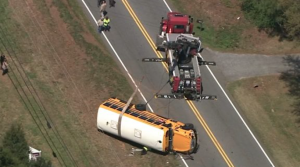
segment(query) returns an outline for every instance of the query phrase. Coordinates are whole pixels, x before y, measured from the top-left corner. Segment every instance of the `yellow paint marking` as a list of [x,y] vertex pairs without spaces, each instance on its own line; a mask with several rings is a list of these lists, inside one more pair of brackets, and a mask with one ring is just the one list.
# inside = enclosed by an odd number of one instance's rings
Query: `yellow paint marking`
[[[234,167],[234,166],[223,149],[222,147],[217,140],[208,126],[203,118],[200,114],[200,113],[195,106],[192,101],[187,100],[187,104],[188,104],[195,115],[203,127],[217,149],[229,167]],[[158,58],[163,58],[163,57],[160,52],[156,50],[156,47],[154,43],[145,29],[141,23],[131,7],[127,1],[128,0],[122,0],[122,1],[130,14],[146,39]],[[164,62],[162,62],[162,64],[167,71],[168,71],[167,64]]]

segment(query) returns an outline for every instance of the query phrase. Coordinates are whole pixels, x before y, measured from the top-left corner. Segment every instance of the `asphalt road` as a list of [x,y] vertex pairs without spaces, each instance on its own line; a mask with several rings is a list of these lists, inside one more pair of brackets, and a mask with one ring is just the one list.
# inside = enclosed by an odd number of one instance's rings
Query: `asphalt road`
[[[230,166],[243,167],[267,167],[272,165],[250,133],[245,125],[210,72],[207,67],[201,67],[205,94],[213,94],[218,96],[218,101],[205,101],[192,103],[196,106],[197,111],[193,111],[186,101],[178,100],[152,99],[153,95],[163,87],[160,93],[167,93],[171,90],[168,85],[164,86],[167,81],[168,76],[161,63],[142,63],[140,59],[148,57],[156,57],[156,54],[130,14],[122,1],[117,1],[116,7],[107,9],[109,15],[111,19],[111,31],[105,33],[108,39],[116,52],[111,49],[112,55],[118,55],[136,83],[144,77],[140,89],[148,101],[151,99],[150,104],[154,111],[159,114],[187,123],[193,123],[198,131],[200,142],[200,148],[197,154],[194,155],[194,160],[186,160],[189,167],[217,167]],[[161,17],[166,15],[169,10],[162,0],[127,0],[129,4],[153,41],[156,35]],[[220,65],[216,67],[211,67],[216,77],[220,82],[223,87],[227,79]],[[100,15],[96,0],[87,0],[86,3],[92,14],[98,19]],[[95,22],[90,15],[83,4],[82,6],[91,22],[96,27]],[[202,55],[209,61],[210,51],[206,50]],[[115,60],[119,63],[121,69],[126,72],[117,58],[117,56],[113,56]],[[197,118],[194,112],[198,112],[202,116]],[[214,134],[215,141],[210,133]],[[108,49],[111,46],[107,43]],[[82,0],[77,0],[82,4]],[[103,37],[103,41],[107,40]],[[203,118],[202,122],[199,121]]]
[[280,73],[287,70],[289,68],[283,59],[286,55],[266,55],[246,54],[242,54],[222,53],[218,52],[207,49],[206,55],[209,55],[209,59],[212,59],[217,62],[219,68],[222,69],[222,73],[226,78],[228,82],[232,81],[247,77],[262,76],[271,74]]

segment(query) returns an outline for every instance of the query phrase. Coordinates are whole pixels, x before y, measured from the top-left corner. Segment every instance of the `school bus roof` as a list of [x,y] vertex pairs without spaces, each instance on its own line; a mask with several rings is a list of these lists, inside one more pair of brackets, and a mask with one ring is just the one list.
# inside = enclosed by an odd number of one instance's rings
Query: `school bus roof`
[[[145,123],[156,127],[159,128],[168,129],[166,128],[172,127],[176,132],[174,133],[178,133],[184,136],[188,136],[189,134],[184,130],[179,127],[181,127],[185,125],[184,123],[167,118],[164,117],[156,114],[149,111],[140,111],[136,109],[135,110],[135,105],[131,104],[130,104],[128,108],[125,112],[124,115],[126,116]],[[116,98],[110,98],[100,105],[100,107],[105,108],[109,110],[117,113],[121,113],[123,109],[127,102]]]

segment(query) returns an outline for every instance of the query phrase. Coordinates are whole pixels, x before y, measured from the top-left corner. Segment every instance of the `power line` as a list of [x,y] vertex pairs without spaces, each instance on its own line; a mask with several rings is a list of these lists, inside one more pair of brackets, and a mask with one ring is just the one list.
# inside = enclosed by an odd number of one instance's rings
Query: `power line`
[[[98,158],[95,158],[95,161],[98,163],[98,161],[96,159],[99,159],[99,156],[100,158],[102,157],[100,155],[98,156]],[[83,155],[87,159],[86,156],[84,153],[82,153],[82,149],[80,149],[81,152]],[[57,54],[54,48],[53,48],[53,46],[51,45],[51,43],[50,44],[53,50],[54,49],[55,54]],[[73,138],[76,141],[76,143],[79,143],[77,142],[76,138]],[[73,80],[71,78],[68,77],[70,80]],[[99,151],[96,149],[99,155]],[[96,147],[91,147],[95,149]],[[39,27],[38,25],[37,27]],[[73,83],[74,85],[75,83]],[[77,144],[79,146],[79,144]],[[90,162],[87,160],[88,162]],[[30,81],[29,79],[28,80]],[[78,89],[77,89],[78,92]],[[47,114],[47,111],[46,111]],[[79,123],[82,124],[79,122]],[[98,166],[99,166],[99,163]],[[57,62],[58,63],[58,61]],[[79,92],[79,93],[81,93]],[[52,122],[52,121],[50,120]],[[29,35],[29,34],[28,35]],[[45,34],[44,34],[45,35]],[[50,41],[49,42],[50,42]],[[18,45],[17,45],[18,46]],[[17,57],[17,56],[16,56]],[[69,73],[68,73],[69,74]],[[66,74],[65,74],[66,75]],[[73,81],[72,81],[73,82]],[[49,117],[50,118],[50,117]],[[81,126],[82,126],[82,125]]]
[[[52,139],[51,141],[51,137],[49,142],[47,138],[43,132],[35,118],[29,108],[23,97],[19,91],[17,86],[14,82],[12,78],[11,78],[9,73],[6,75],[8,75],[10,79],[17,91],[20,96],[20,97],[24,103],[32,118],[37,126],[39,130],[42,134],[52,151],[53,155],[56,155],[55,151],[53,151],[56,149],[56,151],[58,151],[57,149],[54,145],[54,147],[55,149],[51,146],[50,142],[53,144]],[[17,78],[16,74],[14,72],[13,68],[11,67],[8,69],[12,72],[16,79],[18,84],[19,84],[22,91],[25,96],[25,97],[28,101],[32,109],[34,110],[34,111],[36,115],[36,112],[27,95],[21,85],[21,84]],[[0,49],[1,53],[5,53],[1,50],[3,49]],[[59,162],[61,165],[62,167],[62,164],[59,160]],[[65,165],[66,166],[65,162],[63,160],[63,162]],[[38,117],[39,121],[40,123],[41,121]],[[46,131],[44,127],[42,128]],[[49,136],[49,134],[46,135]],[[0,39],[2,39],[1,37]],[[60,157],[60,154],[59,155]]]
[[[47,125],[49,129],[53,127],[54,133],[58,134],[56,135],[55,135],[59,142],[64,146],[72,160],[72,161],[76,163],[76,166],[78,166],[76,162],[73,157],[68,148],[61,137],[61,136],[55,127],[52,120],[45,107],[39,95],[33,85],[31,81],[25,71],[16,53],[9,43],[7,38],[6,38],[7,34],[5,36],[5,34],[2,28],[0,26],[0,29],[4,36],[14,55],[14,56],[19,64],[21,68],[21,70],[24,74],[25,75],[27,80],[29,81],[30,85],[33,90],[35,95],[37,96],[38,100],[38,101],[36,99],[32,92],[30,90],[27,84],[26,83],[25,79],[22,76],[22,78],[28,89],[33,97],[34,100],[38,106],[42,114],[46,120],[47,121]],[[11,42],[15,44],[15,46],[19,46],[12,40],[10,40]],[[18,69],[16,65],[16,67],[19,72],[19,67]],[[38,102],[39,101],[41,105],[41,106],[40,106]],[[5,28],[7,32],[7,28],[5,26]],[[46,116],[45,114],[46,112]],[[47,118],[48,116],[48,120]],[[51,125],[52,123],[52,127]],[[41,107],[42,106],[42,108]]]
[[[82,150],[85,150],[83,149],[82,149],[80,144],[77,143],[79,143],[75,136],[70,132],[71,135],[73,140],[74,140],[79,148],[79,152],[80,151],[82,156],[84,157],[87,162],[88,162],[89,166],[91,166],[90,162],[85,153],[84,154]],[[53,125],[54,125],[52,120],[51,119],[49,114],[48,113],[46,109],[45,110],[45,111],[47,114],[49,118]],[[93,155],[95,161],[97,164],[97,166],[101,166],[98,164],[97,157],[96,159]],[[12,40],[11,40],[18,48],[20,46],[18,45]],[[33,42],[33,41],[28,33],[27,33],[31,41]],[[80,126],[83,127],[81,123],[79,121]],[[35,48],[39,48],[35,45],[34,46]],[[43,54],[40,50],[40,54],[43,55]],[[17,57],[19,56],[15,55],[16,58],[18,59]],[[22,67],[21,63],[19,63],[21,66]],[[40,100],[42,104],[43,104],[41,100]],[[28,80],[30,81],[29,77]],[[22,26],[23,28],[25,27],[23,26]],[[53,75],[52,77],[54,78]],[[32,87],[34,88],[33,85]],[[61,90],[60,91],[63,93]],[[62,138],[61,140],[63,141]],[[65,144],[64,141],[63,143]],[[91,147],[94,148],[96,147]],[[52,89],[53,91],[53,88]],[[72,109],[72,106],[71,107]],[[98,153],[98,150],[97,151]]]
[[[8,49],[5,45],[3,40],[2,38],[0,39],[2,44],[3,45],[15,66],[21,77],[26,86],[38,107],[46,121],[47,121],[46,125],[51,128],[51,125],[44,112],[33,93],[30,89],[26,82],[26,81],[22,75],[22,73],[20,72],[22,71],[26,77],[29,82],[31,86],[34,91],[34,92],[39,99],[43,107],[46,112],[47,113],[41,100],[40,99],[40,98],[32,84],[25,72],[24,68],[23,67],[19,61],[19,60],[14,50],[10,45],[10,47],[17,60],[19,65],[20,65],[21,69],[21,71],[20,71],[17,64],[14,60],[11,54],[8,50]],[[55,133],[55,132],[58,133],[54,127],[53,126],[55,136],[58,140],[65,148],[70,155],[68,156],[71,156],[72,162],[74,162],[74,159],[70,153],[68,149],[63,142],[64,141],[60,141],[61,138],[59,134],[59,139],[57,136]],[[6,39],[6,41],[8,41],[1,26],[0,29],[3,35]],[[48,114],[48,116],[51,122],[53,121],[51,119]],[[36,111],[35,111],[37,116],[38,116]],[[45,130],[46,132],[46,127]]]
[[[61,65],[63,70],[64,75],[66,76],[73,85],[75,90],[78,94],[82,101],[85,105],[87,109],[90,113],[94,114],[94,112],[90,110],[89,106],[85,101],[85,100],[82,95],[74,81],[71,77],[71,76],[63,62],[55,49],[51,43],[48,37],[44,32],[40,24],[37,19],[36,19],[34,14],[31,8],[27,2],[26,0],[23,2],[25,2],[28,8],[31,12],[33,17],[29,17],[31,20],[35,20],[36,24],[36,27],[38,27],[42,30],[41,31],[45,38],[42,38],[46,40],[47,40],[50,47],[53,51],[54,52],[53,57],[57,62],[57,63]],[[95,151],[99,154],[98,155],[97,159],[101,158],[103,162],[104,162],[101,155],[100,154],[98,149],[95,148],[97,147],[92,147],[97,150]],[[108,142],[111,146],[112,145],[110,141]],[[59,60],[61,63],[61,64],[57,61]],[[113,153],[116,153],[114,150]],[[97,161],[96,161],[97,163],[99,162]],[[117,157],[119,158],[118,155]],[[33,22],[35,21],[31,21]]]

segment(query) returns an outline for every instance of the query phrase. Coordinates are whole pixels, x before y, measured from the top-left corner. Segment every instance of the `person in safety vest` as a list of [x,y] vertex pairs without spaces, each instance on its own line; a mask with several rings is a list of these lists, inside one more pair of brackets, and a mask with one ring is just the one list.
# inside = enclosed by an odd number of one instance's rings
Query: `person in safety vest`
[[110,24],[109,26],[110,20],[108,16],[105,16],[105,19],[103,21],[103,26],[105,31],[108,30],[106,31],[110,31]]
[[147,147],[143,147],[141,154],[142,155],[143,155],[147,154],[148,148]]

